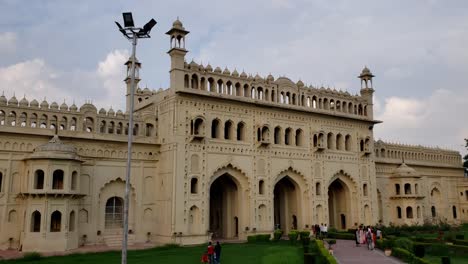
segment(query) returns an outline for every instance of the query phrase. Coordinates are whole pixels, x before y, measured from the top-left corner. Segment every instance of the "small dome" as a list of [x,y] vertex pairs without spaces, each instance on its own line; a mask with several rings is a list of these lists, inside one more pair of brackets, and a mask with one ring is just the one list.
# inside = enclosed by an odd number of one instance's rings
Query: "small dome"
[[29,104],[28,100],[27,100],[24,96],[22,100],[20,100],[19,105],[22,106],[28,106]]
[[68,106],[65,102],[65,101],[61,104],[60,109],[61,110],[68,110]]
[[99,111],[99,114],[104,115],[106,115],[106,110],[103,108],[102,107]]
[[30,103],[30,106],[33,107],[39,107],[39,104],[37,100],[33,99]]
[[142,93],[142,91],[140,87],[139,86],[136,90],[136,93]]
[[8,99],[8,105],[18,105],[18,101],[16,97],[14,95],[12,98],[11,97],[9,101]]
[[92,104],[90,103],[87,103],[83,104],[80,108],[80,112],[90,111],[95,113],[97,112],[97,108]]
[[120,110],[118,110],[116,114],[117,116],[122,117],[123,116],[123,112]]
[[151,93],[151,90],[150,89],[146,87],[143,91],[143,93],[147,93],[145,94]]
[[115,114],[115,112],[112,108],[112,106],[108,112],[109,117],[110,116],[114,116]]
[[247,76],[247,75],[243,70],[242,73],[240,75],[241,78],[246,78]]
[[237,77],[239,76],[239,74],[236,69],[232,72],[232,76]]
[[6,105],[7,104],[7,100],[5,96],[4,95],[3,93],[1,97],[0,95],[0,105]]
[[59,107],[57,103],[55,102],[53,102],[50,106],[50,108],[54,110],[58,110]]
[[173,28],[184,29],[182,22],[177,18],[173,23]]
[[208,72],[212,72],[213,70],[212,66],[209,64],[205,67],[205,70]]
[[191,69],[197,70],[199,66],[196,62],[192,60],[189,65]]
[[251,81],[255,79],[254,78],[252,75],[250,75],[246,78]]
[[77,111],[78,110],[77,106],[73,103],[70,107],[70,111]]
[[412,168],[408,166],[404,163],[402,163],[399,167],[394,170],[394,174],[399,175],[397,176],[411,177],[418,176],[418,174],[415,169]]
[[366,77],[375,77],[369,69],[369,68],[366,67],[368,66],[365,66],[362,71],[360,75],[358,76],[359,78]]
[[267,76],[267,80],[272,82],[273,80],[274,82],[274,77],[270,74]]
[[254,78],[255,81],[262,81],[263,79],[261,76],[260,77],[258,73],[257,73]]
[[216,73],[221,73],[222,71],[220,67],[216,67],[214,71]]
[[228,75],[230,75],[230,71],[226,68],[228,67],[226,67],[223,72],[223,74]]
[[304,83],[300,80],[295,84],[299,87],[304,87]]
[[41,103],[40,106],[41,108],[45,108],[45,109],[49,108],[49,106],[48,102],[44,99]]
[[59,159],[80,160],[77,154],[77,151],[75,147],[71,145],[65,144],[61,141],[57,135],[56,135],[47,143],[39,146],[35,148],[33,153],[30,158],[33,159],[40,159],[44,158],[51,159]]

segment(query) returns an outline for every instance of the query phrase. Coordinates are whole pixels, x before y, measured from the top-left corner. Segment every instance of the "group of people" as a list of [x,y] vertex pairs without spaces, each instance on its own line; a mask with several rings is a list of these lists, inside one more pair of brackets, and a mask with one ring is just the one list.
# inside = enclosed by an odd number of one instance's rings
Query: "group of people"
[[218,240],[216,243],[216,245],[213,245],[212,242],[209,242],[207,249],[202,256],[201,261],[201,263],[220,264],[221,250],[221,246]]
[[313,235],[318,239],[322,238],[327,237],[328,229],[327,224],[323,224],[323,223],[319,225],[317,224],[312,226]]
[[382,235],[381,230],[373,228],[374,227],[368,226],[366,227],[361,225],[356,231],[355,234],[355,238],[356,246],[360,246],[362,244],[367,244],[367,246],[369,250],[373,250],[374,249],[376,240],[382,238]]

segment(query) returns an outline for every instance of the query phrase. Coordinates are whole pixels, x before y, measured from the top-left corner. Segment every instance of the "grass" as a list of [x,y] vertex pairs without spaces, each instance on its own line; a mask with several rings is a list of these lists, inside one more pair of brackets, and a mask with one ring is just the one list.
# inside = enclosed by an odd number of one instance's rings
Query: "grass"
[[[452,256],[451,259],[451,264],[468,264],[468,259],[465,257],[458,257]],[[424,258],[432,263],[437,264],[441,263],[441,257],[439,256],[434,256],[426,255]]]
[[[260,244],[228,244],[222,245],[221,259],[223,264],[232,264],[236,263],[249,264],[297,264],[303,262],[302,247],[289,245],[288,241],[282,241],[277,243],[276,242]],[[128,256],[128,264],[138,264],[155,263],[162,264],[166,263],[171,264],[181,264],[200,263],[200,258],[207,246],[179,247],[169,246],[167,247],[162,247],[145,250],[129,251]],[[74,264],[83,263],[116,264],[120,263],[120,252],[104,252],[106,253],[76,254],[66,256],[48,257],[41,258],[40,260],[22,260],[0,261],[3,264],[23,263],[52,264]]]

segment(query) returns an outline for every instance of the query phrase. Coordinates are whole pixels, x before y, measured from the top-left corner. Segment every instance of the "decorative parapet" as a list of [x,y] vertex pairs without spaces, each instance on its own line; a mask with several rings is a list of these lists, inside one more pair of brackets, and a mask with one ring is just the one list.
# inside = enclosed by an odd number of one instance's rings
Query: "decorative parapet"
[[[14,96],[8,102],[3,94],[0,98],[0,130],[6,130],[11,131],[7,127],[14,127],[14,133],[21,133],[21,129],[28,131],[35,129],[46,131],[47,130],[56,130],[80,133],[116,135],[127,135],[129,130],[128,125],[128,114],[118,110],[116,113],[112,108],[107,111],[102,108],[98,111],[96,107],[90,103],[86,103],[79,108],[74,104],[69,107],[66,103],[59,105],[54,102],[50,104],[45,100],[40,104],[35,100],[28,102],[24,97],[19,103]],[[138,114],[134,114],[135,122],[133,132],[135,136],[146,137],[152,137],[157,136],[156,129],[157,125],[154,120],[145,120]]]
[[287,106],[309,111],[336,115],[340,115],[355,118],[372,120],[371,112],[372,102],[366,97],[351,94],[333,89],[321,87],[305,86],[303,82],[299,80],[297,83],[292,82],[289,78],[281,77],[275,80],[271,74],[264,78],[258,75],[254,77],[243,72],[239,74],[236,69],[232,72],[226,68],[223,70],[217,66],[214,70],[209,63],[206,67],[193,62],[184,64],[184,83],[179,85],[185,87],[176,91],[188,92],[239,100],[245,100],[257,103],[261,102],[272,105]]
[[413,164],[426,165],[430,165],[445,166],[461,168],[462,166],[462,161],[460,153],[457,151],[441,149],[441,148],[428,147],[419,145],[410,145],[391,143],[384,142],[379,140],[374,143],[374,149],[376,160],[376,162],[387,163],[402,163],[402,161]]

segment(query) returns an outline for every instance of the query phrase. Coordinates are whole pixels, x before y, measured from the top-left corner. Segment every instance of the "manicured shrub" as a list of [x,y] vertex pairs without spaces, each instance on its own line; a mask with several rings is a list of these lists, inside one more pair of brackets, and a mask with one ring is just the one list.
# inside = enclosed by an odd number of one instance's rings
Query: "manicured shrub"
[[450,242],[454,240],[455,240],[455,236],[456,236],[455,232],[449,231],[450,232],[445,232],[443,237],[444,241],[450,241]]
[[418,258],[423,258],[425,254],[425,246],[420,244],[414,244],[414,252],[415,256],[420,257]]
[[25,253],[22,260],[27,261],[33,261],[40,260],[41,258],[41,254],[37,252],[28,252],[30,253]]
[[394,247],[392,250],[392,256],[393,256],[402,260],[407,263],[412,263],[414,256],[411,252],[405,249],[397,247]]
[[410,252],[413,250],[413,243],[410,239],[406,238],[398,238],[392,243],[395,245]]
[[447,245],[448,253],[447,255],[452,256],[460,256],[468,258],[468,246],[456,245]]
[[306,237],[308,238],[310,235],[310,231],[303,230],[305,231],[300,231],[299,234],[301,240]]
[[340,239],[349,240],[353,240],[355,239],[355,235],[354,234],[346,233],[331,233],[329,232],[327,236],[329,238]]
[[450,264],[451,262],[451,260],[449,256],[442,256],[441,259],[441,263],[444,264]]
[[393,241],[388,239],[384,239],[382,245],[383,248],[381,249],[392,249],[393,247]]
[[468,240],[462,240],[456,239],[452,242],[456,245],[468,246]]
[[247,236],[247,239],[248,243],[255,243],[257,240],[257,236],[255,235],[250,235],[252,236]]
[[464,240],[465,238],[464,234],[456,234],[455,239],[458,240]]
[[317,255],[316,259],[317,263],[337,264],[336,260],[335,259],[324,246],[323,241],[313,239],[315,240],[311,240],[311,248],[312,253],[316,253]]
[[282,230],[278,229],[277,228],[274,232],[273,237],[273,241],[279,241],[281,239],[283,232]]
[[271,235],[269,234],[260,234],[256,236],[256,241],[259,242],[269,242],[270,240]]
[[288,235],[290,242],[294,244],[295,243],[297,242],[299,234],[297,230],[291,230]]

